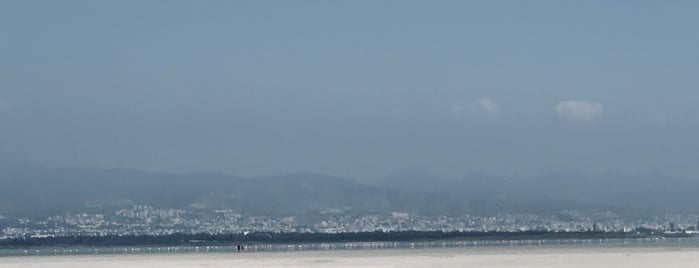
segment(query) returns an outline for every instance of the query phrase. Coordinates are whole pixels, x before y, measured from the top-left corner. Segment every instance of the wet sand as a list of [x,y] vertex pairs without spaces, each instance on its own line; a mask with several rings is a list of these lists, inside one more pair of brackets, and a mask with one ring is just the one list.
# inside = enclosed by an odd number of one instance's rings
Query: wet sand
[[571,249],[549,248],[525,249],[498,248],[488,249],[438,249],[416,250],[345,250],[329,251],[269,252],[172,254],[110,255],[57,256],[0,257],[0,267],[138,267],[315,267],[491,267],[495,268],[504,267],[699,267],[699,248],[640,248],[577,248]]

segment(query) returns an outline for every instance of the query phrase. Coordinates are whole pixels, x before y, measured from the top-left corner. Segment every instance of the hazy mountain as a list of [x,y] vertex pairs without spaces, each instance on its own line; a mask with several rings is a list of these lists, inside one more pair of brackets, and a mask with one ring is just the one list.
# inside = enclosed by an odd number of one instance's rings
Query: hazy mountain
[[193,203],[210,190],[233,184],[241,179],[233,176],[209,173],[180,175],[168,173],[145,172],[126,170],[110,170],[83,168],[57,168],[53,169],[24,166],[14,166],[2,165],[0,170],[0,210],[4,213],[33,214],[58,213],[65,211],[101,209],[107,207],[117,207],[134,204],[148,204],[159,207],[182,207]]
[[426,215],[521,213],[554,214],[564,210],[597,211],[612,211],[627,213],[699,212],[694,205],[699,203],[699,184],[675,178],[659,175],[629,176],[608,174],[602,175],[577,176],[554,174],[518,179],[493,177],[475,174],[456,179],[441,178],[424,174],[403,174],[392,176],[374,185],[364,184],[349,179],[306,173],[264,177],[246,178],[217,173],[182,174],[82,168],[45,168],[3,165],[0,170],[0,214],[15,215],[52,215],[65,212],[98,211],[141,204],[165,208],[208,209],[232,209],[248,215],[301,215],[389,213],[395,210]]
[[388,213],[395,210],[424,214],[467,213],[469,208],[461,201],[434,193],[414,193],[358,183],[352,180],[329,176],[304,173],[266,177],[244,178],[214,173],[181,174],[76,168],[60,168],[54,169],[19,166],[0,166],[0,183],[5,186],[0,189],[0,213],[24,215],[46,215],[66,212],[95,211],[141,204],[147,204],[157,207],[199,209],[233,209],[247,214],[260,215],[341,214]]
[[654,214],[672,212],[699,212],[699,195],[694,194],[699,190],[699,183],[669,176],[658,174],[631,175],[611,174],[580,175],[560,174],[552,174],[523,178],[506,178],[472,174],[456,179],[440,178],[424,174],[404,174],[390,177],[380,183],[381,186],[409,191],[426,192],[440,192],[451,195],[455,198],[475,199],[490,203],[506,204],[505,208],[516,208],[521,210],[546,212],[547,208],[561,208],[568,207],[580,210],[589,209],[598,210],[602,209],[630,213]]

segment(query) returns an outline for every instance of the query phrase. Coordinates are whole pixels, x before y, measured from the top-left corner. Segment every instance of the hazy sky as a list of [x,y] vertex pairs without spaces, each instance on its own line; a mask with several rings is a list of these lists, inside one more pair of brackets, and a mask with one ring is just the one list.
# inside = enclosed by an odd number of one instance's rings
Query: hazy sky
[[378,178],[395,172],[418,171],[453,177],[473,172],[513,175],[553,172],[659,172],[699,178],[699,15],[699,1],[400,1],[0,1],[0,161],[55,166],[119,167],[183,172],[209,170],[248,175],[309,171],[359,178]]

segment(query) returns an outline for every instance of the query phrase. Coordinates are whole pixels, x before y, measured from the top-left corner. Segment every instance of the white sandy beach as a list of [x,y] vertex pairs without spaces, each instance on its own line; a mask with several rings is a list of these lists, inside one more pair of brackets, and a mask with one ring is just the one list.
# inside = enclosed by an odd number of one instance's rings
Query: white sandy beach
[[699,267],[699,249],[661,248],[636,248],[548,249],[477,249],[381,250],[308,251],[304,252],[262,253],[220,253],[149,255],[103,255],[69,256],[17,257],[0,257],[0,267],[156,267],[160,268],[171,267],[387,267],[569,267]]

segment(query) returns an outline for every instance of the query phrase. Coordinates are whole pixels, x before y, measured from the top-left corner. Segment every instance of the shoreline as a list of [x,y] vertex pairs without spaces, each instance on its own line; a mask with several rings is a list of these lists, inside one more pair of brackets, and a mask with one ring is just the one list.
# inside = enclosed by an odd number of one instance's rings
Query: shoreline
[[663,247],[637,247],[579,248],[536,247],[526,248],[492,247],[494,248],[398,249],[367,250],[273,252],[217,253],[147,254],[119,255],[36,256],[24,257],[3,257],[0,268],[8,268],[23,267],[31,265],[43,267],[61,268],[66,267],[154,267],[158,266],[173,267],[229,267],[233,266],[252,267],[381,267],[689,267],[699,262],[699,248]]
[[535,240],[565,240],[598,239],[604,240],[623,239],[686,238],[697,237],[696,234],[683,233],[639,232],[600,232],[594,231],[572,232],[537,231],[504,232],[416,231],[393,231],[389,232],[375,231],[374,232],[334,233],[298,233],[294,232],[286,233],[260,232],[228,234],[190,234],[178,233],[167,235],[113,235],[95,236],[85,235],[46,237],[28,237],[0,239],[0,249],[4,248],[85,246],[96,247],[125,246],[202,246],[240,244],[286,244],[319,243],[388,242],[456,241],[512,241]]
[[[566,238],[562,239],[476,240],[461,240],[449,239],[418,241],[384,241],[317,243],[263,243],[235,244],[229,243],[213,245],[200,244],[170,245],[135,245],[101,246],[77,245],[40,246],[0,247],[0,259],[15,257],[48,256],[60,257],[65,256],[78,256],[113,255],[117,256],[138,255],[153,255],[204,254],[265,253],[300,252],[321,252],[328,251],[332,252],[353,251],[428,250],[454,250],[478,252],[482,251],[510,249],[516,251],[576,249],[591,250],[617,248],[615,249],[653,248],[699,249],[699,237],[671,237],[613,238],[585,239]],[[243,245],[246,249],[242,251],[237,249],[237,245]]]

